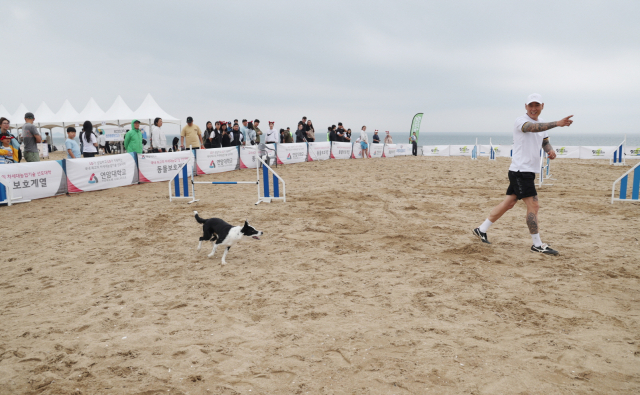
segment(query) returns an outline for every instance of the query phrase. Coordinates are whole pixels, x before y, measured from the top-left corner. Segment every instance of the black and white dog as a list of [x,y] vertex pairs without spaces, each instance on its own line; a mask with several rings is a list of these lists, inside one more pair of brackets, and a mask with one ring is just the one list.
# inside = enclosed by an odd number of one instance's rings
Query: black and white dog
[[222,265],[226,264],[225,258],[230,248],[238,242],[244,237],[249,237],[255,239],[260,240],[259,236],[263,235],[263,232],[257,230],[246,221],[243,226],[233,226],[218,218],[203,219],[199,216],[197,211],[194,211],[196,222],[203,224],[203,235],[199,240],[197,250],[200,251],[202,246],[203,241],[213,241],[213,251],[207,256],[211,259],[214,255],[219,244],[227,247],[222,257]]

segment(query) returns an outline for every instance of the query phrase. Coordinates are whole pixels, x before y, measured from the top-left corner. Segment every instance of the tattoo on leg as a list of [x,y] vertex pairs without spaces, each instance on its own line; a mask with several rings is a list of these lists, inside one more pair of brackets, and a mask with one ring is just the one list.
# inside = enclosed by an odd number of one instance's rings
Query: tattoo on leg
[[537,220],[537,216],[534,212],[529,212],[527,216],[526,222],[530,232],[530,234],[535,234],[539,233]]
[[533,201],[536,201],[537,203],[538,199],[537,195],[536,195],[534,196],[533,197]]

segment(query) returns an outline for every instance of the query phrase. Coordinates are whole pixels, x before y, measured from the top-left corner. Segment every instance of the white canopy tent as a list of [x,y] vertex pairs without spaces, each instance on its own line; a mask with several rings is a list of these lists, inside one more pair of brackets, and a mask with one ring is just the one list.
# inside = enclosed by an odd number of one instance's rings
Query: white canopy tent
[[67,98],[60,109],[56,114],[56,121],[64,127],[65,125],[79,123],[82,119],[79,114],[70,103]]
[[59,126],[56,120],[56,115],[49,107],[45,102],[42,102],[34,114],[35,118],[34,123],[37,127],[42,128],[50,129],[54,127],[58,127]]
[[127,123],[127,121],[130,122],[134,119],[134,115],[133,111],[129,108],[119,94],[118,96],[110,108],[106,112],[103,120],[109,123],[115,123],[119,125],[123,125]]
[[0,104],[0,117],[4,117],[10,120],[11,120],[11,115],[8,111],[4,106]]
[[102,123],[105,119],[105,113],[98,105],[92,97],[84,108],[79,115],[79,119],[84,120],[89,120],[95,125]]
[[9,118],[11,122],[11,126],[17,128],[21,128],[24,123],[24,118],[25,114],[29,111],[24,104],[21,103],[17,110],[15,111],[13,115]]
[[180,120],[168,114],[164,110],[163,111],[150,94],[148,94],[143,102],[137,110],[133,112],[134,117],[133,118],[141,121],[148,121],[147,124],[151,125],[156,117],[162,118],[163,122],[168,123],[180,124]]

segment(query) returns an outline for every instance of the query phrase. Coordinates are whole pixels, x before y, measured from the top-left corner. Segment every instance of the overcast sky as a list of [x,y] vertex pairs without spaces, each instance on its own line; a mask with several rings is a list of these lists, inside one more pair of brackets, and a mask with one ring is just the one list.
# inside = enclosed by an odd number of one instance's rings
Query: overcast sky
[[166,112],[182,120],[191,114],[203,129],[207,120],[254,118],[276,121],[276,127],[294,126],[304,114],[313,120],[317,131],[341,120],[348,127],[408,132],[413,114],[424,111],[421,133],[446,132],[510,133],[515,118],[524,112],[524,101],[532,91],[542,94],[546,105],[541,117],[548,121],[574,114],[573,133],[639,133],[637,117],[640,106],[640,1],[374,1],[159,1],[0,1],[2,64],[0,102],[12,114],[22,101],[33,112],[44,100],[56,113],[66,98],[80,112],[91,96],[106,111],[119,94],[134,111],[149,92]]

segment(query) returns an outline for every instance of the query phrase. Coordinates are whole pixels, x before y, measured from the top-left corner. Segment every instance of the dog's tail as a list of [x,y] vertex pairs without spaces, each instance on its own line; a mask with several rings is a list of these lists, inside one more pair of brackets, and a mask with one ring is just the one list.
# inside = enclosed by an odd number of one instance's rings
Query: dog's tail
[[198,214],[198,212],[196,211],[194,211],[196,221],[201,224],[206,222],[206,220],[201,218]]

